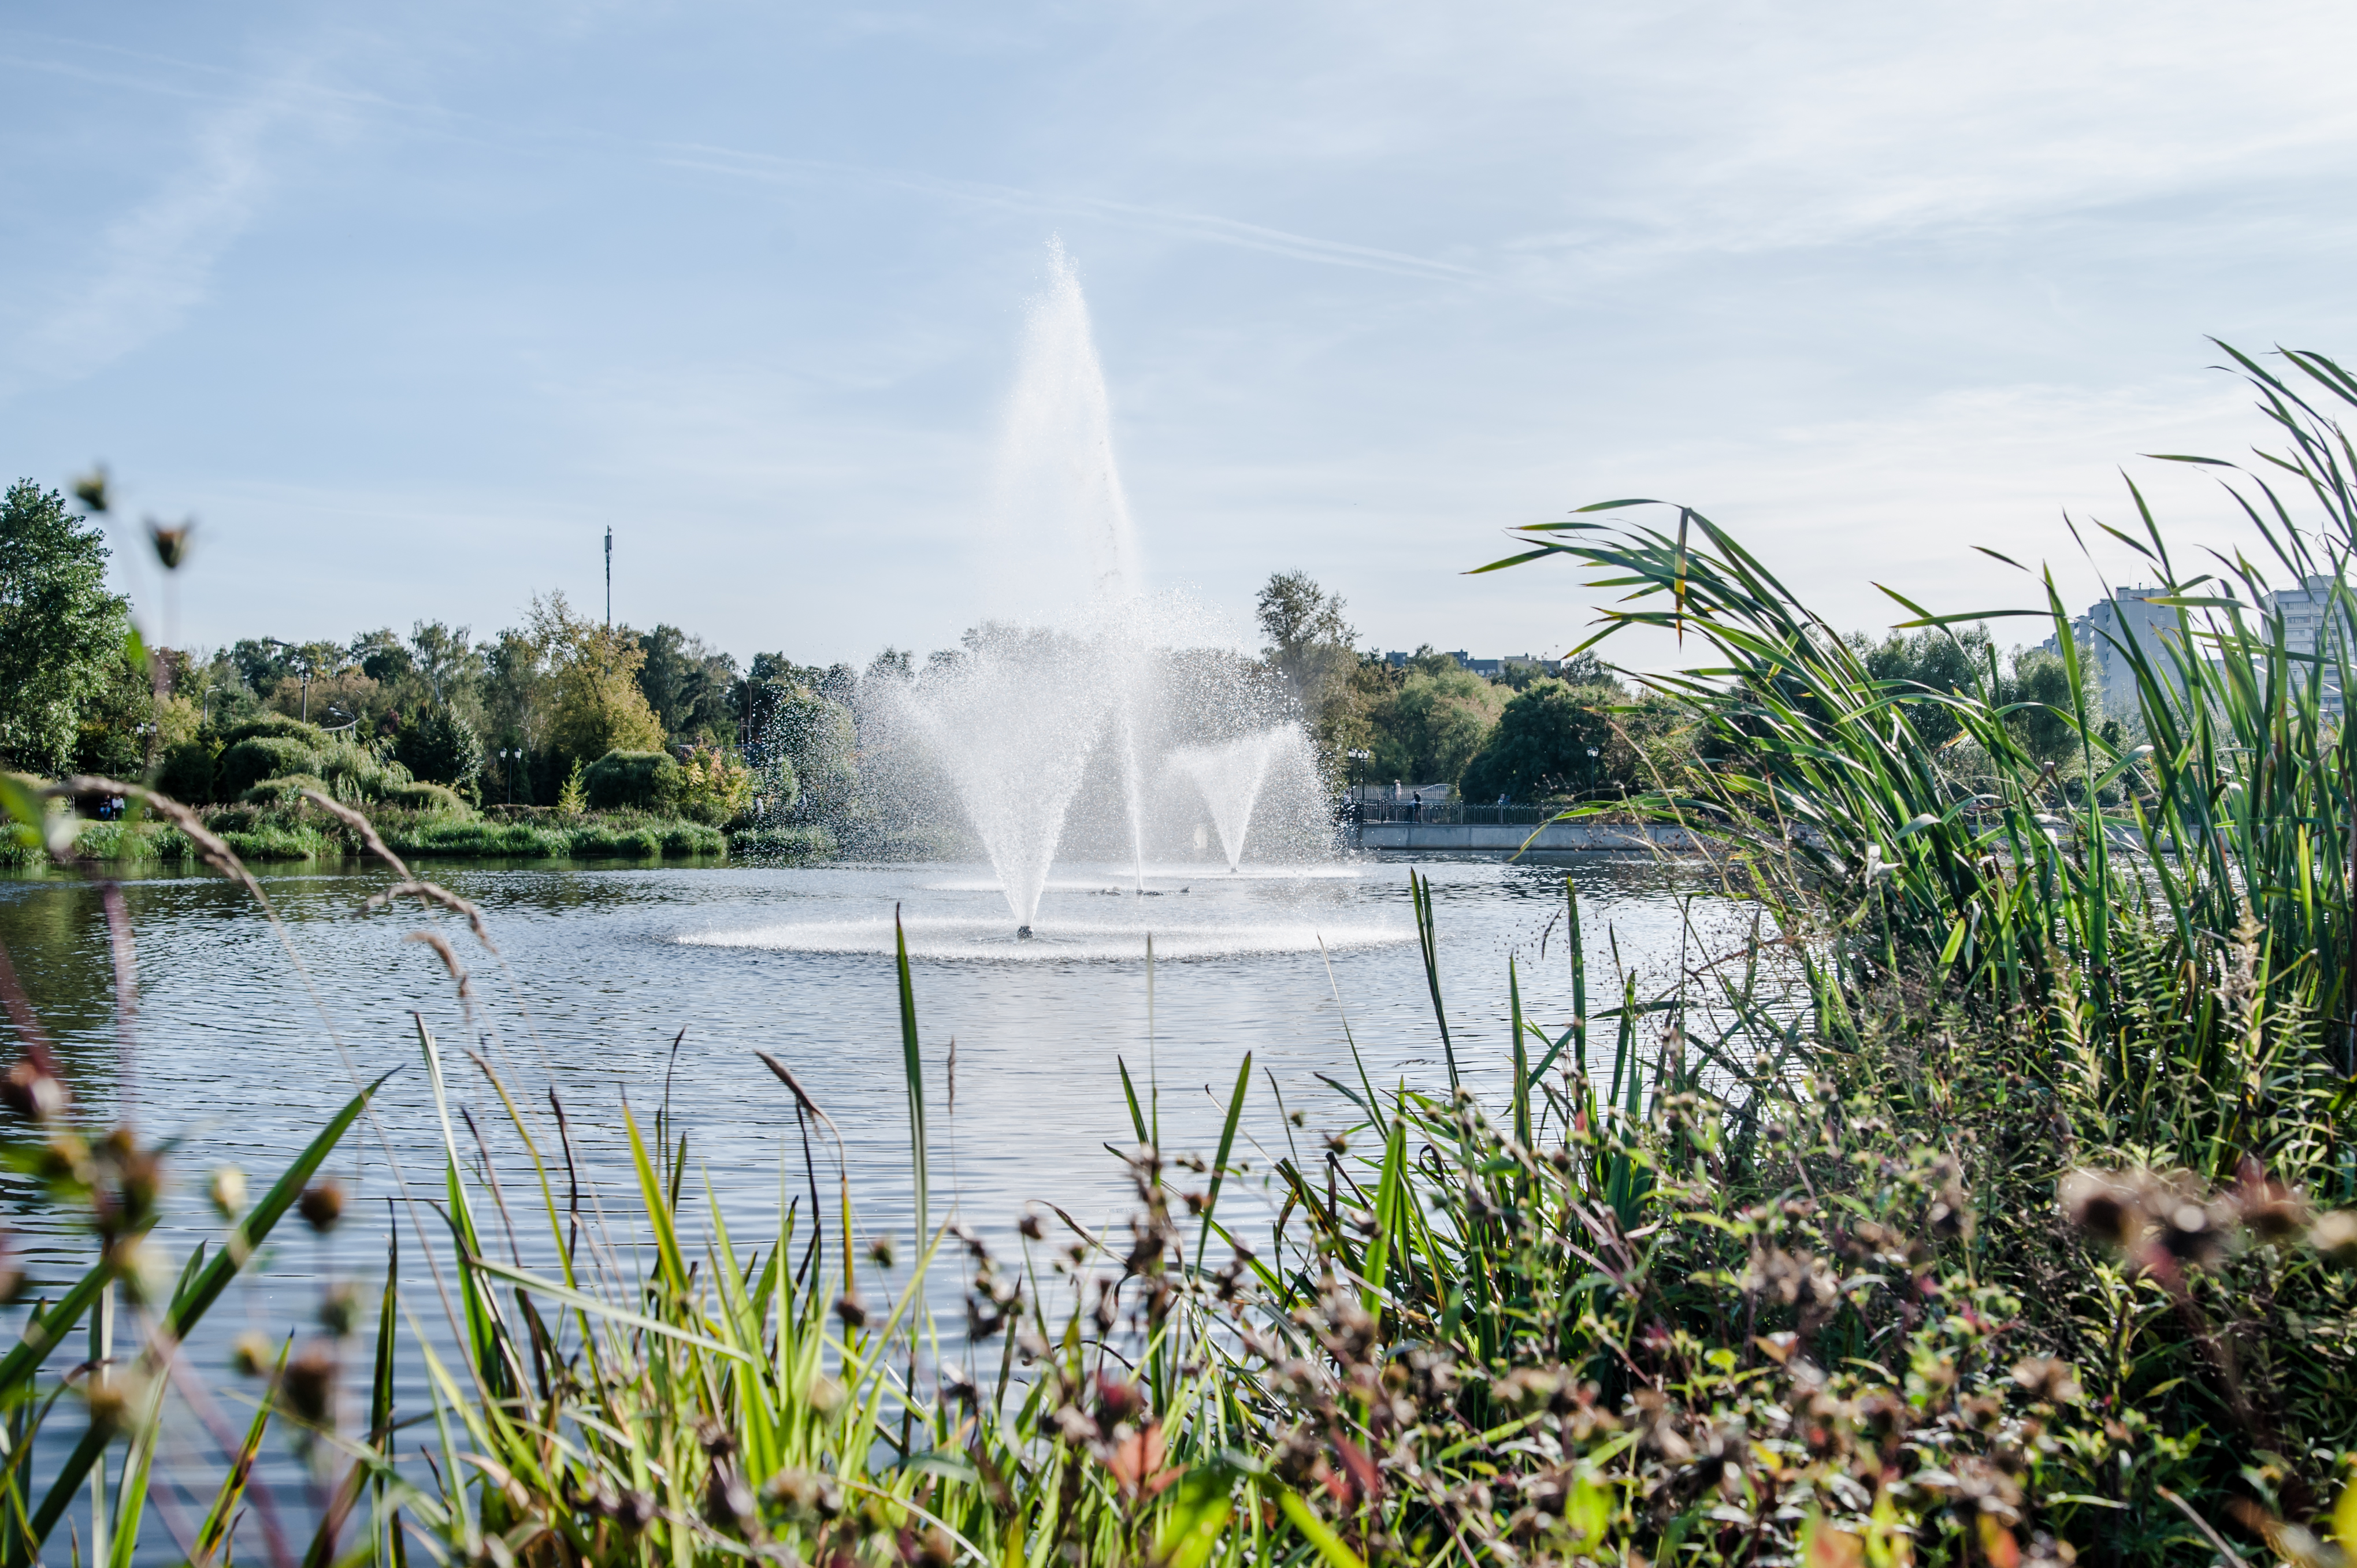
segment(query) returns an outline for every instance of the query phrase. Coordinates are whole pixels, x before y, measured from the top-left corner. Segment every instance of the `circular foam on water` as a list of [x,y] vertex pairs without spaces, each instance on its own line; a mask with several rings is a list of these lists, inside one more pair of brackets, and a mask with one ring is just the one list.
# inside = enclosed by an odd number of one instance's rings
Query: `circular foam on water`
[[[1163,895],[1212,891],[1221,886],[1260,882],[1294,882],[1361,879],[1367,874],[1361,865],[1346,862],[1316,862],[1298,864],[1247,864],[1233,871],[1222,865],[1177,867],[1148,865],[1145,874],[1149,893]],[[1044,893],[1134,893],[1134,874],[1117,866],[1086,877],[1052,877],[1042,885]],[[993,876],[945,880],[923,885],[926,891],[1003,893],[1003,884]]]
[[[996,918],[917,918],[904,923],[910,958],[962,961],[1143,961],[1149,933],[1157,961],[1183,961],[1284,954],[1361,948],[1414,940],[1411,928],[1360,921],[1321,925],[1300,922],[1112,926],[1077,922],[1035,921],[1030,937],[1022,939],[1004,917]],[[684,945],[834,954],[892,955],[896,934],[889,919],[847,919],[833,921],[786,922],[741,929],[693,932],[676,939]]]

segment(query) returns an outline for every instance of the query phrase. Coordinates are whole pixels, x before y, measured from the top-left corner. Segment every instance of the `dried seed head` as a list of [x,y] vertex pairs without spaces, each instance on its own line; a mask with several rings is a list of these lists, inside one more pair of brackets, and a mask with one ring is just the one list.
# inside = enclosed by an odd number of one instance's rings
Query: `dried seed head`
[[129,1299],[139,1305],[160,1304],[169,1299],[177,1273],[162,1247],[142,1233],[115,1240],[106,1251]]
[[2077,1403],[2084,1395],[2072,1364],[2055,1358],[2034,1357],[2023,1359],[2013,1367],[2011,1375],[2016,1384],[2041,1400],[2057,1404]]
[[806,1399],[812,1409],[823,1416],[831,1415],[843,1407],[847,1398],[847,1391],[842,1384],[827,1374],[820,1373],[813,1378],[806,1391]]
[[337,1281],[328,1285],[318,1314],[318,1320],[328,1333],[339,1339],[350,1337],[358,1323],[361,1306],[357,1287],[350,1281]]
[[149,1385],[129,1366],[112,1367],[88,1380],[84,1390],[92,1426],[106,1432],[118,1431],[131,1421],[149,1392]]
[[243,1212],[247,1198],[247,1179],[243,1172],[234,1165],[222,1165],[213,1172],[208,1186],[208,1198],[224,1220],[233,1221]]
[[190,540],[197,525],[192,518],[176,525],[167,525],[150,516],[145,520],[145,526],[152,547],[161,565],[167,571],[177,571],[185,560]]
[[888,1270],[895,1264],[896,1249],[893,1238],[888,1235],[879,1235],[869,1242],[868,1254],[872,1262],[880,1267]]
[[2141,1239],[2146,1222],[2140,1184],[2123,1173],[2082,1168],[2065,1174],[2057,1191],[2064,1213],[2073,1226],[2091,1238],[2115,1249],[2126,1251]]
[[315,1231],[323,1234],[332,1230],[341,1218],[345,1204],[344,1193],[339,1183],[332,1178],[324,1178],[306,1189],[298,1201],[298,1212]]
[[280,1396],[285,1408],[300,1421],[314,1426],[324,1426],[329,1423],[339,1364],[332,1347],[323,1342],[315,1342],[306,1347],[286,1367],[280,1381]]
[[2326,1213],[2316,1220],[2309,1231],[2309,1243],[2328,1261],[2343,1267],[2357,1267],[2357,1210],[2342,1209]]
[[45,1052],[27,1051],[0,1081],[0,1101],[34,1124],[43,1123],[64,1112],[71,1100],[62,1081],[52,1071]]
[[847,1290],[835,1304],[836,1315],[847,1328],[857,1329],[865,1326],[867,1320],[867,1311],[856,1291]]
[[274,1363],[275,1352],[271,1341],[257,1330],[248,1330],[236,1337],[231,1347],[230,1365],[238,1375],[245,1377],[260,1376]]
[[1026,1212],[1018,1221],[1017,1230],[1026,1240],[1039,1240],[1044,1237],[1044,1227],[1037,1212]]

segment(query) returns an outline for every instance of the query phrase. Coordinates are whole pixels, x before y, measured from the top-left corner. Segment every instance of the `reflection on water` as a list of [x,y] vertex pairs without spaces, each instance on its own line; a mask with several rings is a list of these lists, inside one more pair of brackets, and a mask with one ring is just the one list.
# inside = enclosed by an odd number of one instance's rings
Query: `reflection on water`
[[[493,1160],[510,1201],[538,1189],[506,1112],[466,1052],[500,1069],[530,1116],[561,1096],[588,1175],[620,1214],[628,1165],[619,1114],[626,1098],[645,1126],[661,1103],[689,1144],[690,1189],[706,1183],[739,1238],[756,1233],[806,1186],[790,1098],[753,1054],[779,1057],[843,1130],[864,1227],[909,1236],[911,1186],[892,930],[897,911],[909,935],[928,1083],[934,1215],[951,1204],[1000,1245],[1029,1203],[1052,1201],[1094,1227],[1125,1213],[1124,1171],[1103,1145],[1131,1141],[1115,1058],[1127,1061],[1173,1149],[1210,1151],[1242,1057],[1255,1064],[1239,1151],[1251,1168],[1222,1198],[1240,1225],[1288,1134],[1269,1088],[1319,1128],[1351,1120],[1327,1077],[1357,1083],[1344,1021],[1375,1085],[1446,1085],[1403,865],[1362,861],[1307,875],[1286,868],[1149,873],[1157,897],[1108,897],[1112,869],[1060,866],[1029,941],[1017,941],[988,872],[946,865],[633,869],[447,865],[428,873],[482,908],[499,951],[482,950],[453,916],[361,909],[381,874],[279,874],[264,877],[320,1004],[248,896],[215,877],[167,875],[124,885],[138,946],[139,1014],[128,1042],[114,1028],[102,912],[93,887],[59,877],[0,880],[0,938],[48,1029],[86,1114],[127,1109],[152,1130],[189,1138],[160,1234],[176,1258],[219,1230],[201,1203],[203,1172],[218,1162],[274,1175],[362,1079],[401,1069],[334,1162],[356,1198],[352,1219],[325,1243],[285,1229],[252,1282],[222,1303],[192,1348],[204,1377],[226,1385],[225,1342],[249,1325],[283,1332],[315,1310],[320,1273],[382,1272],[389,1196],[438,1183],[444,1155],[416,1039],[420,1023],[440,1038],[467,1158]],[[1444,992],[1460,1067],[1476,1092],[1497,1096],[1509,1074],[1506,963],[1515,960],[1525,1011],[1553,1034],[1571,1015],[1562,869],[1431,862]],[[1699,867],[1603,859],[1576,866],[1594,1008],[1617,995],[1616,954],[1647,994],[1669,985],[1691,943],[1748,925],[1748,910],[1705,892]],[[0,1186],[35,1279],[52,1286],[88,1256],[81,1238],[50,1234],[16,1177]],[[404,938],[422,926],[443,931],[472,969],[470,1014],[431,950]],[[402,1268],[423,1317],[435,1293],[408,1232]],[[546,1233],[519,1214],[512,1245],[526,1261],[546,1256]]]

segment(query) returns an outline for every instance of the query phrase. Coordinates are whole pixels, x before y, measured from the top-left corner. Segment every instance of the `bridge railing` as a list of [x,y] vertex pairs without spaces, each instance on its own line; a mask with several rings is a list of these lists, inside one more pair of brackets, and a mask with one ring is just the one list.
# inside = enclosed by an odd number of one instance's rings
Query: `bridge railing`
[[1457,801],[1370,800],[1359,803],[1355,811],[1361,823],[1419,823],[1436,825],[1536,825],[1555,818],[1563,810],[1560,806],[1532,803],[1485,804]]

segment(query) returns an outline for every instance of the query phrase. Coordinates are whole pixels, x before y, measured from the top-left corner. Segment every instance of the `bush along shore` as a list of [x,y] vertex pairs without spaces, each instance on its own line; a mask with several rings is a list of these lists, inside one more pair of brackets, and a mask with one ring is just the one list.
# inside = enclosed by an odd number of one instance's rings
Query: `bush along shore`
[[[755,858],[804,860],[832,855],[834,841],[821,825],[731,822],[727,815],[743,803],[731,796],[706,802],[680,788],[681,766],[665,753],[612,753],[583,771],[560,807],[474,807],[449,787],[416,780],[398,763],[359,743],[283,715],[266,714],[231,725],[214,740],[219,751],[167,757],[157,780],[167,795],[177,786],[200,806],[199,821],[246,862],[340,859],[365,854],[363,838],[325,807],[328,801],[366,807],[385,843],[411,855],[544,859],[719,857],[734,853]],[[167,821],[67,819],[77,857],[107,863],[185,862],[200,857],[190,837]],[[0,849],[0,864],[38,865],[44,852],[12,845]],[[68,793],[59,800],[91,804],[119,796]],[[702,809],[695,817],[678,813],[683,800]]]
[[[2141,731],[2111,739],[2073,713],[2087,773],[2126,802],[2138,849],[2116,841],[2096,788],[2072,793],[2019,747],[2003,693],[1881,682],[1727,532],[1687,510],[1663,530],[1579,522],[1534,532],[1534,548],[1637,592],[1617,614],[1703,639],[1717,667],[1676,693],[1729,764],[1651,802],[1720,844],[1727,885],[1759,906],[1749,929],[1692,948],[1664,993],[1587,967],[1577,889],[1566,879],[1553,961],[1571,966],[1568,1018],[1525,1012],[1518,957],[1498,974],[1504,1039],[1452,1029],[1430,897],[1412,884],[1437,1068],[1415,1088],[1356,1065],[1335,1078],[1316,1133],[1240,1055],[1212,1147],[1166,1147],[1150,1079],[1109,1110],[1135,1206],[1117,1232],[1031,1213],[994,1248],[936,1186],[916,976],[899,956],[899,1054],[909,1092],[909,1200],[861,1209],[835,1122],[780,1059],[748,1057],[745,1071],[792,1118],[793,1199],[761,1234],[732,1234],[696,1182],[694,1130],[619,1111],[630,1158],[612,1181],[579,1165],[563,1103],[418,1036],[437,1108],[448,1072],[479,1071],[509,1122],[500,1146],[443,1112],[445,1160],[423,1225],[436,1288],[340,1313],[291,1354],[258,1337],[245,1361],[263,1398],[203,1523],[153,1552],[319,1563],[686,1563],[1692,1564],[1867,1568],[2270,1563],[2341,1568],[2357,1553],[2357,947],[2352,751],[2325,681],[2349,673],[2356,523],[2328,409],[2357,392],[2330,361],[2293,357],[2297,387],[2246,361],[2307,484],[2284,496],[2241,478],[2287,571],[2330,582],[2335,629],[2320,653],[2212,577],[2177,573],[2157,524],[2145,534],[2184,635],[2146,658]],[[26,1359],[0,1494],[0,1552],[32,1562],[97,1464],[112,1465],[104,1551],[128,1563],[167,1405],[176,1266],[144,1232],[159,1172],[132,1133],[85,1145],[31,1041],[8,1081],[18,1155],[92,1231],[95,1283],[42,1313],[43,1345],[73,1331],[109,1280],[158,1305],[134,1381],[57,1380]],[[273,1439],[298,1442],[323,1477],[304,1537],[236,1538],[254,1453]],[[450,928],[436,949],[471,1008],[458,942],[492,942],[479,911],[415,875],[349,807],[333,808],[384,866],[386,899]],[[1934,704],[1980,748],[1966,788],[1913,725]],[[62,1464],[25,1428],[71,1412],[59,1389],[90,1402],[88,1434]],[[242,878],[235,854],[182,807],[154,800],[219,871]],[[319,1396],[347,1362],[368,1368],[366,1423]],[[447,1358],[407,1326],[411,1311],[447,1314]],[[406,1364],[423,1369],[426,1409],[395,1403]]]

